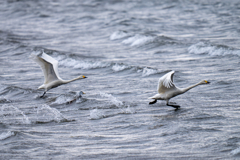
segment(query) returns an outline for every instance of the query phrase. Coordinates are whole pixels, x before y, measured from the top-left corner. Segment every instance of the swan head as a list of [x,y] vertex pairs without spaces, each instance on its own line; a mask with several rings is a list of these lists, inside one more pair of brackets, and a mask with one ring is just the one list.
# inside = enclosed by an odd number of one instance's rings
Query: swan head
[[210,82],[206,80],[203,80],[199,83],[202,84],[209,84]]
[[78,79],[82,79],[87,78],[86,76],[82,75],[78,77]]

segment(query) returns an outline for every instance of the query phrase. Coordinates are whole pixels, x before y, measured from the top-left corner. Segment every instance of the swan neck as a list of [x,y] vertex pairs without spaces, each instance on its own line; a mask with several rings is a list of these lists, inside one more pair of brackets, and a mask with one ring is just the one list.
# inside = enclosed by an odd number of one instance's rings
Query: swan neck
[[79,77],[69,80],[62,80],[62,81],[64,84],[72,82],[81,78]]
[[198,83],[193,85],[192,85],[186,88],[182,89],[183,94],[184,93],[193,88],[201,84],[201,82]]

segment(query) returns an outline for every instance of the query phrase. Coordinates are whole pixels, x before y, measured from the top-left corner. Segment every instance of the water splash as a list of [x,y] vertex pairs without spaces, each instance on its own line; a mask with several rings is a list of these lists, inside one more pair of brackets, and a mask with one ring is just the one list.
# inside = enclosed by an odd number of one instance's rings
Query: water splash
[[109,98],[107,99],[110,100],[111,103],[119,107],[123,106],[123,102],[119,100],[115,97],[110,94],[105,93],[101,92],[99,93],[101,97]]
[[57,123],[61,122],[66,121],[68,120],[57,110],[58,109],[52,108],[49,106],[45,104],[43,105],[38,107],[37,112],[37,121],[42,122],[48,122],[53,120],[54,121],[59,122]]
[[132,114],[137,112],[136,111],[129,107],[131,106],[129,104],[127,108],[122,108],[122,113],[128,114]]
[[7,104],[3,105],[1,108],[1,111],[0,116],[4,118],[1,119],[6,119],[7,121],[11,120],[6,118],[7,117],[16,118],[16,116],[20,114],[20,115],[24,116],[22,118],[22,123],[25,124],[31,124],[31,122],[28,117],[24,114],[25,113],[16,107],[11,105],[5,105]]
[[0,135],[0,140],[4,140],[12,136],[15,136],[15,132],[9,131],[8,132],[4,132],[1,134]]
[[97,109],[93,109],[95,110],[91,110],[90,113],[90,119],[93,120],[104,118],[105,116],[102,111],[101,111]]
[[24,124],[31,124],[31,122],[25,114],[20,110],[16,107],[14,106],[12,106],[16,111],[21,113],[23,117],[22,121],[23,121]]

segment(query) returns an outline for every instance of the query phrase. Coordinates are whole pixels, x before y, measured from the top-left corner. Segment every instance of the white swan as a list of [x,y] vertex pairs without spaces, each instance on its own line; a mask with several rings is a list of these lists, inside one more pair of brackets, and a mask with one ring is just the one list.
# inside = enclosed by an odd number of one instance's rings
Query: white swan
[[186,88],[179,88],[174,85],[173,80],[173,76],[175,72],[176,71],[171,71],[163,76],[159,79],[158,90],[157,88],[158,94],[154,95],[155,96],[148,98],[150,99],[154,99],[154,101],[150,102],[149,103],[149,104],[153,104],[157,102],[157,100],[164,100],[166,101],[166,105],[171,106],[177,109],[181,107],[179,105],[169,104],[169,100],[174,97],[178,95],[182,94],[195,87],[202,84],[206,84],[211,83],[205,80],[203,80],[196,84],[188,87]]
[[53,58],[45,53],[43,50],[41,57],[38,55],[32,55],[33,60],[38,64],[39,64],[43,72],[44,76],[44,84],[39,87],[38,89],[45,89],[45,90],[42,96],[39,97],[41,98],[45,95],[47,91],[53,88],[60,86],[60,85],[68,83],[76,80],[81,79],[88,78],[83,75],[80,76],[71,80],[64,80],[60,78],[58,71],[58,61]]

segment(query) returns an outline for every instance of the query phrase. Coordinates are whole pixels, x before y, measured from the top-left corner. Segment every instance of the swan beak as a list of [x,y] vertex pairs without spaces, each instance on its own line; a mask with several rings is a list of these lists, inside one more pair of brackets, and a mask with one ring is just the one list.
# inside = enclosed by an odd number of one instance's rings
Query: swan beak
[[84,78],[88,78],[87,77],[83,75],[82,77]]
[[83,92],[81,93],[85,94],[87,93]]
[[210,84],[210,82],[205,80],[206,84]]

